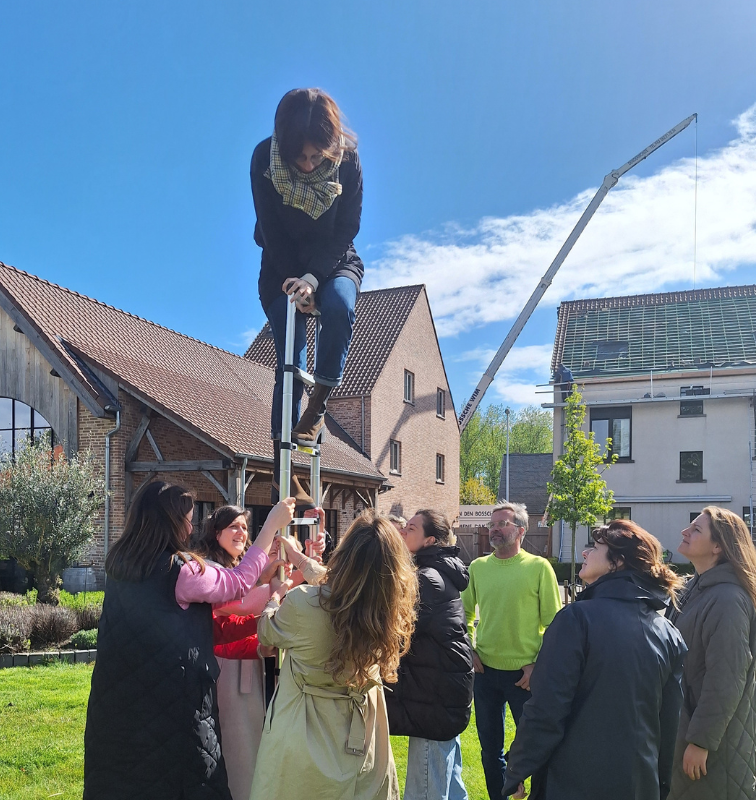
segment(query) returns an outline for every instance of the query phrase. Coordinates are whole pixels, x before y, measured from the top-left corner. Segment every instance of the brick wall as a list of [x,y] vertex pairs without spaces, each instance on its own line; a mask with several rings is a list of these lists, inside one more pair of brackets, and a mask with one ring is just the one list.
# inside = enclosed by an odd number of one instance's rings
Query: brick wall
[[[399,513],[408,518],[419,508],[428,507],[443,511],[453,523],[458,515],[459,501],[459,431],[427,300],[421,293],[373,390],[371,398],[371,459],[395,488],[378,496],[379,511]],[[393,439],[401,443],[401,474],[390,474],[389,442]],[[414,404],[404,403],[404,370],[414,373]],[[438,388],[445,390],[446,408],[443,420],[436,415]],[[445,471],[443,484],[436,481],[436,454],[444,455]]]
[[370,396],[361,397],[336,398],[328,401],[328,412],[349,435],[359,447],[362,447],[366,455],[370,456],[371,435]]

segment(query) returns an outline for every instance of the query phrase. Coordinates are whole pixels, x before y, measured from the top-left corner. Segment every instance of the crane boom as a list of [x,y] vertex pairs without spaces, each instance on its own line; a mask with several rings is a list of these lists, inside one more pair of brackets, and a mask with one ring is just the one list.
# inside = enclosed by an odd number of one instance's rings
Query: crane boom
[[606,175],[601,186],[592,199],[519,315],[475,389],[459,418],[460,433],[464,430],[478,406],[495,375],[535,309],[550,285],[554,277],[583,231],[611,188],[617,184],[619,178],[690,125],[697,118],[697,114],[693,114],[674,127],[622,166]]

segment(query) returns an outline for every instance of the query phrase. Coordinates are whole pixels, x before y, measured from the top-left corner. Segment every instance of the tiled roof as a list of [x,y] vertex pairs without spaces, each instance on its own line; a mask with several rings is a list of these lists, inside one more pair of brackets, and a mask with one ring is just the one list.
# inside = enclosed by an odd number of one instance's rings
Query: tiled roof
[[756,285],[748,285],[677,292],[563,302],[558,309],[558,324],[552,360],[552,370],[561,362],[570,369],[575,377],[599,375],[625,375],[656,371],[735,367],[745,365],[756,365]]
[[[425,288],[421,285],[408,286],[362,292],[357,300],[355,326],[341,386],[334,391],[333,397],[346,397],[370,394],[414,305]],[[272,333],[267,322],[244,355],[248,359],[274,369],[276,360]],[[314,339],[314,320],[310,319],[308,326],[308,349],[312,354]],[[308,363],[308,368],[311,372],[314,364]]]
[[[0,289],[71,371],[82,387],[94,397],[99,392],[91,377],[81,367],[76,355],[80,355],[116,379],[126,388],[204,437],[232,456],[236,453],[272,459],[272,445],[269,439],[269,423],[274,377],[271,369],[23,272],[0,262]],[[327,423],[331,434],[322,448],[322,466],[324,470],[345,472],[382,480],[382,475],[330,417]]]
[[[512,502],[523,503],[527,506],[530,515],[543,515],[548,499],[547,481],[549,481],[553,464],[553,457],[551,453],[539,454],[510,454],[509,458],[510,486],[509,496]],[[506,456],[503,456],[498,497],[501,501],[506,495]]]

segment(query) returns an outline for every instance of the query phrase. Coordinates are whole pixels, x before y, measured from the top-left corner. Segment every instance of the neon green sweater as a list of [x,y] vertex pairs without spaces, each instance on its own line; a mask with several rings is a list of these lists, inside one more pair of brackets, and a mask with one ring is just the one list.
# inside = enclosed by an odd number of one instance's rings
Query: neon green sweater
[[[500,559],[492,554],[474,560],[469,567],[470,583],[462,595],[470,637],[483,664],[501,670],[517,670],[528,664],[534,663],[542,643],[543,633],[561,607],[557,581],[551,565],[543,558],[521,551],[517,555],[507,559]],[[473,625],[477,605],[480,620],[476,630]]]

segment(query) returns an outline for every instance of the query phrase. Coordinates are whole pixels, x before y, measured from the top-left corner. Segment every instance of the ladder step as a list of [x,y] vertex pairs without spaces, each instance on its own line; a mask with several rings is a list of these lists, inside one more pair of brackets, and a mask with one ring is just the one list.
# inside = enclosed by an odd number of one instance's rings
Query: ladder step
[[310,374],[300,369],[295,367],[293,370],[293,374],[295,378],[299,380],[306,385],[311,386],[315,386],[315,381],[314,377]]

